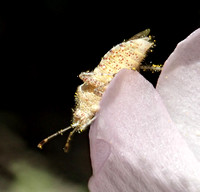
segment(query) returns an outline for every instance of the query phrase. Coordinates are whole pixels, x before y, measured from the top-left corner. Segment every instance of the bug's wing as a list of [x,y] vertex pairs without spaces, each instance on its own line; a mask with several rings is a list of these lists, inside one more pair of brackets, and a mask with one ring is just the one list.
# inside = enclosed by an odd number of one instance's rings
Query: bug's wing
[[141,38],[146,37],[149,35],[150,31],[150,29],[146,29],[146,30],[140,32],[135,35],[129,39],[126,41],[128,41]]

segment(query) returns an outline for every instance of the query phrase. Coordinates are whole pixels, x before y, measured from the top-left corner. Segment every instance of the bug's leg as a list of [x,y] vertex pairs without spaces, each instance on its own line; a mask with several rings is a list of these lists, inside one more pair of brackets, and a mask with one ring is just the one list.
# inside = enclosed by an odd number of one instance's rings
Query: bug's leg
[[73,135],[77,130],[78,132],[79,127],[76,127],[72,130],[74,131],[71,131],[68,137],[65,145],[63,149],[65,151],[63,152],[68,152],[71,139]]
[[149,70],[147,71],[156,72],[160,72],[162,69],[163,65],[159,64],[161,65],[157,65],[153,64],[154,65],[141,65],[140,68],[141,69],[144,71]]
[[94,116],[88,123],[86,126],[90,125],[96,118],[96,116]]
[[103,86],[104,83],[101,82],[101,78],[102,76],[106,78],[105,79],[109,78],[114,76],[116,74],[110,73],[105,73],[89,72],[82,72],[79,76],[80,79],[83,80],[84,83],[97,87],[95,86]]
[[91,84],[92,85],[96,83],[92,81],[94,81],[93,78],[94,74],[95,76],[94,72],[84,72],[80,73],[79,77],[84,83]]

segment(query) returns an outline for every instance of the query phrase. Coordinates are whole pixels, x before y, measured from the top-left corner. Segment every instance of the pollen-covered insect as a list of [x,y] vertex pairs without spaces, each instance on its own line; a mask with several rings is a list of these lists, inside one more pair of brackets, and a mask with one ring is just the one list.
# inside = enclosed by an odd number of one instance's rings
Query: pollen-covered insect
[[[75,94],[75,101],[76,105],[73,111],[73,115],[72,124],[68,127],[48,137],[40,142],[38,145],[39,149],[52,138],[63,133],[69,129],[73,129],[70,133],[64,148],[64,151],[67,152],[69,147],[69,143],[73,134],[76,132],[81,132],[87,128],[91,124],[95,118],[95,114],[99,109],[99,104],[103,94],[111,80],[113,79],[114,75],[118,73],[122,69],[126,68],[128,69],[139,70],[141,63],[145,57],[147,52],[154,46],[154,42],[149,34],[150,30],[147,29],[137,34],[128,40],[121,43],[114,47],[104,55],[98,66],[93,71],[89,72],[82,72],[78,77],[83,80],[84,84],[79,85]],[[157,71],[161,66],[154,65]],[[146,69],[150,67],[146,67]]]

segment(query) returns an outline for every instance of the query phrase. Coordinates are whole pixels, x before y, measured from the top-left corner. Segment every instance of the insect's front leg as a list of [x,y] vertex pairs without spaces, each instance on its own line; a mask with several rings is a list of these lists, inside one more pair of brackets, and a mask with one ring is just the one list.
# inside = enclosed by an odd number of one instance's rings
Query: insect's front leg
[[82,72],[79,76],[80,79],[83,80],[84,83],[91,85],[95,87],[102,87],[106,84],[111,81],[115,74],[111,73],[102,73],[98,72],[100,73],[94,72]]
[[82,72],[79,76],[80,79],[84,81],[83,82],[87,84],[95,87],[103,85],[102,81],[101,83],[101,80],[98,79],[98,74],[97,74],[93,72]]

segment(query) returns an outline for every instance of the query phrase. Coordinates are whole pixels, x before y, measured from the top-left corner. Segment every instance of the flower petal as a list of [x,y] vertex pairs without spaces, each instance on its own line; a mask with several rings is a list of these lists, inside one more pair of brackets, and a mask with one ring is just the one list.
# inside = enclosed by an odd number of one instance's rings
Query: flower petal
[[172,119],[176,124],[180,131],[180,132],[184,137],[189,145],[191,149],[200,161],[200,29],[198,29],[183,41],[179,43],[173,53],[169,57],[165,63],[163,70],[159,78],[158,83],[156,88],[160,94],[165,104]]
[[169,115],[158,94],[151,84],[141,76],[138,72],[129,70],[122,70],[116,76],[110,84],[104,95],[100,104],[100,110],[95,121],[91,126],[89,135],[90,139],[91,156],[93,171],[93,175],[90,179],[89,184],[90,191],[95,192],[102,192],[106,191],[113,192],[151,192],[155,191],[170,192],[197,192],[200,188],[200,169],[199,164],[172,122]]

